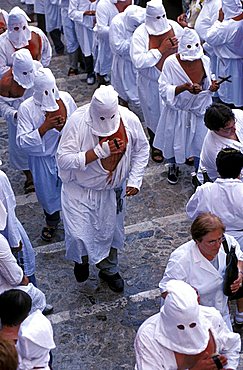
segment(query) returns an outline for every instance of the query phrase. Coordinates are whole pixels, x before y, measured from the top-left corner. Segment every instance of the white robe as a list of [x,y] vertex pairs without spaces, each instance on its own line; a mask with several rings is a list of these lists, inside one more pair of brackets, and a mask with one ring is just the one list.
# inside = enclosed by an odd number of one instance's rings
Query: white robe
[[[135,370],[177,370],[178,366],[176,360],[175,353],[162,345],[160,341],[161,333],[160,327],[161,317],[159,312],[146,320],[140,327],[137,333],[134,344],[136,356],[136,363]],[[219,312],[215,309],[211,307],[206,307],[200,306],[201,315],[211,322],[210,330],[214,339],[216,347],[216,353],[223,354],[227,357],[227,368],[235,370],[237,369],[239,361],[239,353],[241,345],[239,335],[231,332],[229,330],[223,321]]]
[[225,179],[219,178],[213,183],[207,183],[197,188],[196,192],[192,195],[187,204],[186,209],[187,215],[193,220],[201,213],[206,212],[210,212],[218,216],[222,221],[226,228],[226,232],[234,237],[238,241],[243,251],[243,183],[238,179]]
[[109,43],[109,29],[111,22],[115,15],[119,13],[119,12],[114,3],[111,2],[111,0],[100,0],[97,5],[96,10],[96,25],[94,30],[96,34],[95,35],[95,43],[94,48],[97,48],[97,52],[94,53],[97,55],[94,69],[96,73],[103,75],[110,74],[112,62],[112,55]]
[[89,56],[92,54],[93,40],[93,29],[95,20],[95,16],[84,15],[84,12],[88,10],[95,10],[96,6],[96,2],[91,2],[88,0],[70,0],[68,15],[73,22],[74,20],[76,33],[80,47],[82,51],[85,56]]
[[[34,103],[33,96],[22,103],[19,108],[18,114],[17,141],[17,145],[24,150],[25,150],[28,155],[30,168],[33,178],[36,193],[38,200],[42,207],[47,213],[51,214],[61,209],[60,195],[61,187],[61,182],[58,176],[55,157],[56,151],[61,133],[55,129],[52,129],[48,131],[41,137],[39,133],[39,128],[45,120],[45,112],[41,110],[40,106]],[[67,119],[73,113],[77,106],[69,93],[60,91],[60,98],[64,104],[67,111]]]
[[[13,63],[13,59],[12,55],[16,50],[13,46],[8,37],[8,35],[6,31],[5,33],[1,34],[0,37],[0,78],[2,78],[3,74],[9,70]],[[39,35],[41,38],[42,47],[41,51],[41,57],[40,61],[45,68],[49,65],[52,55],[52,49],[49,41],[47,37],[42,30],[34,26],[29,26],[30,31],[32,31]]]
[[61,19],[61,11],[59,5],[59,0],[44,0],[45,17],[46,25],[46,31],[49,32],[53,31],[55,29],[61,29],[61,24],[62,26]]
[[132,33],[126,29],[124,21],[125,16],[124,12],[123,12],[116,15],[112,20],[109,32],[109,37],[110,47],[113,54],[113,58],[111,72],[111,83],[114,88],[118,93],[121,98],[127,102],[132,102],[135,104],[139,105],[138,89],[137,84],[137,72],[131,60],[130,53],[130,48]]
[[201,58],[206,76],[203,82],[203,91],[196,95],[192,94],[188,91],[184,91],[176,96],[175,91],[176,87],[185,83],[193,84],[189,77],[183,69],[177,59],[175,53],[165,60],[159,80],[160,95],[163,101],[160,118],[155,137],[153,146],[162,150],[165,158],[167,159],[175,157],[176,163],[180,164],[184,163],[186,159],[192,156],[199,157],[201,150],[204,138],[207,132],[207,129],[204,124],[204,114],[206,109],[212,102],[212,93],[209,89],[211,82],[210,59],[205,55]]
[[82,256],[88,255],[91,263],[96,264],[108,256],[111,247],[121,249],[124,244],[124,210],[125,204],[124,191],[122,192],[120,202],[123,206],[121,212],[117,213],[117,205],[115,189],[122,188],[127,179],[127,185],[140,189],[145,168],[148,162],[149,154],[149,145],[140,122],[135,114],[123,107],[119,107],[120,114],[125,128],[128,140],[126,151],[113,172],[110,182],[108,176],[110,172],[104,169],[99,159],[85,165],[85,152],[95,147],[98,143],[99,138],[91,133],[91,118],[88,111],[89,105],[85,105],[77,110],[68,121],[59,144],[57,152],[57,160],[59,171],[59,175],[62,180],[62,207],[65,231],[66,251],[66,257],[78,263],[82,263]]
[[[217,20],[207,32],[205,39],[206,41],[212,48],[217,57],[216,76],[217,78],[231,75],[231,83],[227,82],[222,83],[218,92],[219,97],[224,103],[233,104],[237,107],[243,106],[243,48],[242,44],[243,34],[243,20],[237,21],[230,19],[221,22]],[[236,36],[239,42],[234,43]]]
[[[161,100],[159,94],[159,86],[158,81],[160,74],[160,70],[156,66],[162,55],[158,49],[149,49],[149,35],[144,23],[134,31],[130,47],[130,53],[131,59],[135,67],[138,71],[138,92],[146,126],[154,133],[155,133],[159,120],[161,109]],[[183,30],[178,23],[171,20],[168,20],[176,36],[179,37]]]
[[10,183],[5,173],[0,170],[0,199],[5,207],[7,212],[7,224],[5,228],[1,233],[7,239],[9,244],[11,248],[17,248],[21,239],[23,246],[22,251],[18,253],[18,257],[23,257],[24,268],[24,272],[26,276],[32,276],[35,272],[35,253],[30,241],[22,225],[16,216],[15,211],[16,206],[16,202],[14,194]]
[[233,148],[239,150],[243,153],[243,110],[233,109],[233,113],[235,114],[236,120],[236,134],[239,140],[239,141],[234,140],[219,136],[216,132],[209,130],[206,135],[204,140],[200,157],[199,169],[203,167],[207,170],[209,176],[214,182],[219,175],[216,168],[216,158],[219,151],[224,148],[227,147]]
[[13,288],[22,290],[29,294],[32,300],[32,305],[31,312],[33,312],[37,309],[43,310],[46,305],[46,301],[44,293],[43,293],[30,282],[27,286],[19,285],[23,278],[23,272],[20,266],[19,267],[15,258],[12,254],[10,248],[6,238],[0,233],[0,242],[1,246],[0,251],[0,294],[5,291]]
[[[199,14],[196,20],[194,27],[203,43],[205,40],[208,29],[211,27],[218,18],[219,13],[219,9],[220,9],[222,4],[222,0],[204,0],[202,9]],[[212,47],[211,47],[206,43],[204,43],[204,50],[206,54],[210,57],[211,65],[211,69],[213,73],[216,73],[216,56],[214,52]]]
[[[162,293],[166,291],[166,284],[170,279],[183,280],[198,290],[200,298],[200,305],[214,307],[219,310],[228,326],[229,328],[231,326],[229,314],[228,301],[228,297],[223,294],[222,284],[226,266],[226,255],[222,243],[218,253],[219,268],[217,271],[210,261],[205,258],[200,251],[194,240],[190,240],[173,251],[170,256],[162,279],[159,284]],[[236,253],[238,260],[243,261],[243,254],[237,241],[231,236],[225,233],[229,249],[230,250],[232,244],[236,245]]]
[[67,49],[67,53],[73,53],[78,49],[79,45],[75,29],[75,25],[73,21],[68,15],[69,4],[69,0],[61,0],[60,6],[61,8],[61,15],[63,30],[66,48]]

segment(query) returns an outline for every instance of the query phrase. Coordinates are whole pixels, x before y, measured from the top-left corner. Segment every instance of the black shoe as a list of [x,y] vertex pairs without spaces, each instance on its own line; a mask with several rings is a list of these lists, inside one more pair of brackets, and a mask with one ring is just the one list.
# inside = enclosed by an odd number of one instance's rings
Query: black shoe
[[179,171],[179,167],[175,164],[171,165],[170,163],[168,170],[168,172],[167,179],[170,184],[174,184],[173,185],[178,183]]
[[124,281],[121,277],[119,273],[117,273],[113,275],[108,275],[104,273],[101,271],[99,271],[99,276],[102,280],[106,281],[110,289],[115,292],[123,292],[124,288]]
[[79,264],[75,262],[74,270],[74,274],[77,281],[78,282],[83,282],[87,280],[89,276],[89,264],[87,263],[83,264]]
[[45,315],[46,316],[51,314],[52,313],[54,309],[52,305],[48,304],[46,304],[46,306],[42,312],[44,316]]

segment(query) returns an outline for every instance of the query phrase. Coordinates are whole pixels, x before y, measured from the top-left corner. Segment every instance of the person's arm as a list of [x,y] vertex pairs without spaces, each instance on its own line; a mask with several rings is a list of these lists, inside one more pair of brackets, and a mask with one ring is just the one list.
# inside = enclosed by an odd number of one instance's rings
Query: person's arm
[[1,235],[0,242],[1,247],[0,258],[0,272],[3,278],[13,287],[15,287],[21,284],[25,279],[23,280],[24,276],[23,272],[20,266],[19,267],[16,260],[14,257],[11,252],[10,247],[6,239],[2,236]]

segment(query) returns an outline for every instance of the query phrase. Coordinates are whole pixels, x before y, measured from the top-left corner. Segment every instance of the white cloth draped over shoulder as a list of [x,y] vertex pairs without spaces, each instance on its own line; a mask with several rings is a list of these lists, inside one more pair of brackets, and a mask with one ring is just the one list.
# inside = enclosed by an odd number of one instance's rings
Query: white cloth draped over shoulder
[[193,84],[189,77],[181,66],[175,54],[173,54],[165,60],[159,80],[160,95],[163,102],[160,118],[155,137],[154,146],[162,150],[164,157],[168,159],[174,157],[178,164],[185,162],[186,158],[193,156],[199,157],[201,150],[204,138],[207,132],[203,119],[206,108],[212,103],[212,93],[209,89],[211,82],[211,77],[210,62],[209,58],[205,55],[201,58],[206,76],[203,80],[202,86],[203,91],[196,95],[194,95],[187,91],[182,92],[176,96],[175,91],[176,87],[185,83]]
[[122,248],[124,244],[124,228],[123,224],[125,203],[124,190],[119,201],[123,204],[122,211],[117,214],[117,203],[115,189],[124,187],[124,183],[127,179],[127,186],[135,187],[140,189],[145,168],[148,162],[149,154],[149,145],[140,122],[136,116],[126,108],[119,106],[119,112],[124,125],[128,141],[126,150],[110,178],[109,171],[104,169],[99,158],[85,166],[85,153],[98,144],[99,138],[92,134],[91,120],[88,104],[77,109],[65,126],[57,152],[57,159],[59,175],[62,180],[62,207],[64,220],[66,244],[66,257],[81,264],[83,255],[88,255],[90,262],[96,264],[108,256],[111,246],[118,249]]

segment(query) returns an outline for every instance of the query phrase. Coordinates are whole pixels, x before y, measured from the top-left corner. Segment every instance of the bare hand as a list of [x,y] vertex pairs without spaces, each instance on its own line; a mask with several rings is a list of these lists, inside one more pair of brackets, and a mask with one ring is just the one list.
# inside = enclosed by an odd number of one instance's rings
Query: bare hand
[[[218,369],[214,361],[210,355],[209,356],[208,352],[205,352],[205,353],[199,360],[196,365],[191,368],[191,370],[216,370]],[[225,366],[227,364],[227,360],[226,356],[222,355],[218,355],[218,357],[222,364],[222,366]]]
[[95,10],[88,10],[84,12],[84,15],[93,16],[95,15]]
[[210,85],[209,90],[212,92],[216,92],[219,88],[220,85],[219,84],[217,80],[213,80],[211,86]]
[[60,132],[64,126],[65,124],[65,119],[60,115],[54,116],[49,114],[51,113],[47,112],[46,115],[45,121],[43,123],[39,128],[39,132],[41,137],[48,131],[52,129],[55,129],[59,131]]
[[199,94],[202,90],[202,89],[201,85],[200,85],[196,83],[191,84],[188,83],[184,85],[188,85],[187,86],[186,90],[190,92],[190,93],[195,95]]
[[112,155],[119,154],[123,153],[125,149],[125,145],[124,141],[119,138],[114,138],[116,139],[112,139],[108,141],[111,154]]
[[242,285],[242,274],[239,274],[238,278],[233,282],[233,285],[232,283],[230,287],[232,292],[232,293],[236,293],[238,290]]
[[133,187],[131,187],[127,186],[126,189],[126,195],[127,197],[136,195],[139,191],[137,188]]
[[20,285],[27,286],[29,284],[29,280],[27,276],[24,275],[22,280],[20,284]]
[[178,39],[174,36],[172,37],[168,37],[163,40],[160,45],[158,49],[162,54],[167,51],[171,51],[176,52],[178,47]]
[[186,14],[184,13],[183,13],[177,17],[177,21],[183,28],[188,26]]

